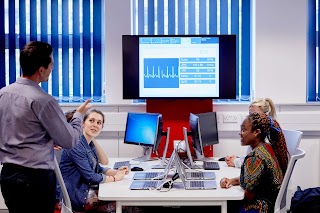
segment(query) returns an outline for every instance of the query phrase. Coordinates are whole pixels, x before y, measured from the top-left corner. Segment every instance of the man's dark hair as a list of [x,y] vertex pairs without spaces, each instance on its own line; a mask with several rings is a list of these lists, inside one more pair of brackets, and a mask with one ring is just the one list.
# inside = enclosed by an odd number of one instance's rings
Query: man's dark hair
[[76,111],[77,110],[69,110],[71,111],[67,111],[65,114],[68,124],[69,123],[73,117],[73,116]]
[[21,51],[20,54],[20,65],[22,69],[22,72],[24,76],[31,76],[36,73],[36,72],[40,67],[44,67],[46,70],[51,62],[51,58],[50,57],[52,53],[53,49],[51,45],[47,43],[38,41],[32,41],[28,43],[27,43]]

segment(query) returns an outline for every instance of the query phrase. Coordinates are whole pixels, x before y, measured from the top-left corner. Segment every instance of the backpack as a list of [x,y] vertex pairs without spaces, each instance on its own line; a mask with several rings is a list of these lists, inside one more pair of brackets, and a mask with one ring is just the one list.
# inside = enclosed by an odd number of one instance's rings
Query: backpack
[[301,190],[301,189],[300,185],[299,187],[298,185],[297,190],[291,200],[291,205],[290,212],[293,213],[319,213],[320,211],[320,187],[310,188],[304,189],[306,190]]

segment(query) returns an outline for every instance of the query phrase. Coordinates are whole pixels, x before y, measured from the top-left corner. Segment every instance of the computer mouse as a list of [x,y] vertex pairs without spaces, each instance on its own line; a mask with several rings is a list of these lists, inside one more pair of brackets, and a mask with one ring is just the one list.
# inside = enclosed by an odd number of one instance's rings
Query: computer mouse
[[133,167],[132,166],[131,171],[144,171],[144,169],[140,167]]
[[217,160],[219,161],[225,161],[226,158],[224,157],[222,157]]

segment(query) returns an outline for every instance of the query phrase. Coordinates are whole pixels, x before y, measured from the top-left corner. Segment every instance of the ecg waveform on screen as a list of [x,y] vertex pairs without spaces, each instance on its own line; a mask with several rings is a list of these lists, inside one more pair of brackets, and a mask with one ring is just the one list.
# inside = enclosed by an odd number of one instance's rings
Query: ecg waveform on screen
[[163,69],[160,66],[156,67],[151,67],[153,68],[147,67],[146,73],[144,75],[145,78],[178,78],[177,69],[175,72],[176,67],[172,66],[173,67],[167,67],[164,69]]
[[178,88],[179,86],[179,58],[145,58],[144,61],[144,87],[147,88]]

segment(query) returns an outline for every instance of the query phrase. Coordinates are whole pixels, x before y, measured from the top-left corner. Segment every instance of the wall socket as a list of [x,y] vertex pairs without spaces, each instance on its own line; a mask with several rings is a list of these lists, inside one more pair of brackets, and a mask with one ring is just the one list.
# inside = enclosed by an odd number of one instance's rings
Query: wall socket
[[[178,150],[178,152],[182,150],[186,150],[185,143],[185,141],[183,140],[175,140],[173,141],[174,149]],[[179,147],[176,146],[180,145],[179,146]]]
[[238,123],[241,119],[241,115],[235,114],[226,114],[224,115],[223,116],[223,123]]

